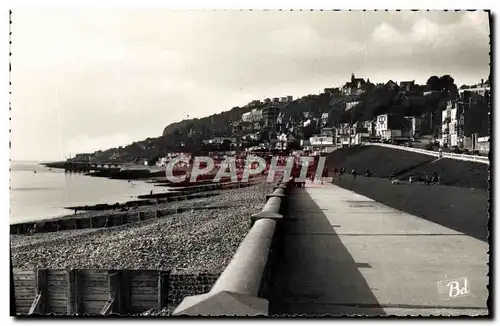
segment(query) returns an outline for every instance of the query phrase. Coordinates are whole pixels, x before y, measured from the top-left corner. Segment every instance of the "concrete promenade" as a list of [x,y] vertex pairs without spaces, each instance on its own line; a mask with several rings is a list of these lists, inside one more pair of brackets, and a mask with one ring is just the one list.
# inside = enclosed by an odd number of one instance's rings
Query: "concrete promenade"
[[[279,248],[281,260],[277,264],[270,301],[270,314],[311,315],[487,315],[488,281],[488,243],[424,219],[396,210],[350,191],[331,184],[323,184],[307,184],[305,188],[293,189],[283,223],[280,230],[283,246]],[[438,282],[457,278],[467,278],[468,293],[461,297],[450,298],[446,282],[439,291]],[[464,286],[462,279],[459,287]]]

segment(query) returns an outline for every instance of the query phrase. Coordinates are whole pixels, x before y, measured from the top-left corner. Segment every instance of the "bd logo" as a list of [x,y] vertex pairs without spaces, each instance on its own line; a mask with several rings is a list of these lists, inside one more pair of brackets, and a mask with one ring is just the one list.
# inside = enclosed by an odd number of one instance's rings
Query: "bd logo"
[[447,297],[447,299],[450,299],[462,297],[470,295],[469,283],[468,279],[464,277],[465,278],[460,278],[437,282],[438,284],[438,289],[440,294]]

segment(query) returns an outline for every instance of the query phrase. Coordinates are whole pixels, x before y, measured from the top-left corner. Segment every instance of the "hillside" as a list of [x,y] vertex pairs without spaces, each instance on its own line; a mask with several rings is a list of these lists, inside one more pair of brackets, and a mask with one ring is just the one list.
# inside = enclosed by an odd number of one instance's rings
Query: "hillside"
[[[297,138],[306,139],[318,132],[323,126],[334,126],[346,122],[350,123],[372,119],[379,114],[388,113],[397,113],[401,115],[416,115],[429,114],[433,119],[433,129],[426,130],[426,125],[422,127],[425,132],[434,133],[440,122],[441,110],[445,107],[446,101],[457,89],[452,77],[447,75],[440,77],[433,76],[427,81],[427,86],[416,86],[417,90],[409,92],[405,90],[394,88],[382,83],[365,90],[361,95],[342,95],[340,91],[322,93],[318,95],[308,95],[287,103],[279,104],[281,115],[281,122],[276,122],[276,131],[290,134]],[[271,135],[262,125],[255,128],[250,124],[241,124],[241,117],[243,113],[249,112],[254,109],[262,109],[269,106],[257,100],[240,107],[236,107],[223,112],[199,119],[188,119],[173,123],[165,127],[161,136],[136,142],[124,147],[119,147],[93,153],[96,160],[113,160],[129,161],[139,158],[143,158],[154,161],[168,151],[182,148],[187,151],[199,150],[203,140],[215,137],[240,137],[248,133],[258,133],[261,141],[267,141]],[[359,102],[349,110],[345,111],[346,103]],[[428,89],[436,91],[428,96],[424,96],[422,91]],[[328,113],[328,119],[321,120],[322,113]],[[234,127],[240,124],[240,129]],[[304,128],[304,124],[310,123]]]

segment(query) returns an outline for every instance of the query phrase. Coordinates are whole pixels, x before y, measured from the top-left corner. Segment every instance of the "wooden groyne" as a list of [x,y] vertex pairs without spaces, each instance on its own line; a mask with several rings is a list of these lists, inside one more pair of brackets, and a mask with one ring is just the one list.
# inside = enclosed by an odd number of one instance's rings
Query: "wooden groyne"
[[78,270],[48,269],[29,270],[13,269],[13,275],[15,310],[17,315],[47,314],[70,315],[80,315],[139,314],[151,309],[162,309],[170,305],[177,305],[185,296],[203,293],[209,290],[219,275],[207,273],[189,274],[160,270],[104,270],[82,269]]
[[[75,209],[83,211],[95,211],[117,209],[122,208],[123,210],[110,212],[106,211],[99,215],[87,216],[73,215],[75,216],[20,223],[10,225],[10,234],[28,234],[33,231],[37,233],[41,233],[90,228],[102,228],[111,227],[158,218],[189,211],[195,208],[157,208],[153,206],[159,204],[217,196],[221,193],[209,193],[208,191],[220,189],[231,189],[248,187],[256,184],[254,183],[238,183],[216,184],[213,183],[209,185],[195,186],[178,191],[149,195],[138,196],[144,200],[141,200],[128,202],[124,204],[119,204],[111,205],[103,204],[91,206],[84,206],[68,207],[68,209]],[[139,206],[152,206],[150,210],[139,210]],[[196,208],[197,209],[210,209],[208,208]]]
[[178,188],[171,189],[171,191],[164,193],[151,194],[138,196],[138,198],[144,199],[149,198],[163,198],[180,195],[188,195],[196,193],[214,190],[222,190],[243,188],[251,186],[258,184],[258,181],[254,180],[251,182],[237,182],[215,183],[211,182],[206,184],[199,185],[185,186]]
[[[62,231],[66,230],[104,228],[118,226],[125,224],[139,222],[151,219],[161,218],[171,215],[193,210],[193,207],[187,207],[185,208],[161,208],[142,211],[138,211],[132,210],[128,211],[107,213],[100,215],[85,217],[79,217],[76,214],[74,218],[66,218],[14,224],[10,225],[10,234],[29,234],[33,229],[37,233],[42,233]],[[215,196],[219,194],[206,194],[206,197]],[[172,196],[168,201],[178,198]],[[211,209],[210,208],[202,208],[204,209]]]

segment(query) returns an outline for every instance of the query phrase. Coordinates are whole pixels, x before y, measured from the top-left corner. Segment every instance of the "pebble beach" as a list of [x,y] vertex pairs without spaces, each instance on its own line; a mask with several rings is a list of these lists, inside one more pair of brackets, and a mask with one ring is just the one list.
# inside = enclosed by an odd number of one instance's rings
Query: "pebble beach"
[[[250,215],[258,212],[264,207],[266,195],[272,191],[272,185],[264,182],[246,188],[217,190],[218,196],[161,204],[161,207],[176,208],[192,208],[192,210],[155,219],[108,228],[71,230],[30,235],[11,235],[12,264],[14,268],[97,269],[151,269],[180,271],[188,273],[208,272],[219,273],[226,267],[250,227]],[[146,207],[140,209],[154,209],[158,206]]]

